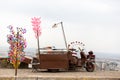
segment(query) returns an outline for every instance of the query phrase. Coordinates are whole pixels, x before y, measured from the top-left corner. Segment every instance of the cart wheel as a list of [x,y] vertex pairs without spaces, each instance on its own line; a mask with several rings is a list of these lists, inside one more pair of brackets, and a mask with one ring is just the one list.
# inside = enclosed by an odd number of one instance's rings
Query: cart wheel
[[91,62],[87,62],[86,65],[86,70],[89,72],[93,72],[95,68],[95,65]]

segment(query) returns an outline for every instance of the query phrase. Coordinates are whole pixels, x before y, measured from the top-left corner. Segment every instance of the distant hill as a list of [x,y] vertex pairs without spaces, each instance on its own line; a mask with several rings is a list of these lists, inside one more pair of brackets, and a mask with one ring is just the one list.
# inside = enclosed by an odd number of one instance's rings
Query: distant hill
[[120,53],[104,53],[96,52],[93,54],[95,54],[97,58],[119,58],[120,60]]
[[[114,59],[115,58],[120,59],[120,53],[104,53],[98,52],[94,52],[94,53],[97,59],[98,58],[113,58]],[[37,49],[33,48],[25,48],[25,50],[24,50],[26,53],[26,55],[33,56],[35,56],[37,51]],[[0,47],[0,56],[8,56],[9,47]]]
[[[9,47],[0,47],[0,57],[8,57]],[[26,48],[24,51],[27,53],[24,55],[33,56],[36,54],[36,49],[34,48]]]

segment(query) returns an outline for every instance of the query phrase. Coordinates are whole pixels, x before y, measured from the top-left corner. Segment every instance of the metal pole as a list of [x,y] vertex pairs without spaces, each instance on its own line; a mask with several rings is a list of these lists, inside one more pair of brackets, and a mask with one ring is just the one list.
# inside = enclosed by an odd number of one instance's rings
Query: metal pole
[[63,35],[65,43],[66,48],[67,50],[67,43],[65,34],[63,26],[63,22],[60,22],[61,24]]
[[[39,40],[39,36],[37,39],[38,46],[38,50],[39,60],[40,63],[40,49]],[[38,32],[37,30],[37,34],[38,36]]]

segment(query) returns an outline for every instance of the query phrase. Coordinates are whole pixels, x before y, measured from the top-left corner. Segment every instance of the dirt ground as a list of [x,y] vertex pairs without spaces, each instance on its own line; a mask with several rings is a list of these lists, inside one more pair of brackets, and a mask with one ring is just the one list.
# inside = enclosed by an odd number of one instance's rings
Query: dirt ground
[[[107,78],[120,78],[120,71],[96,71],[92,72],[80,71],[81,70],[75,71],[67,71],[53,72],[41,71],[37,72],[33,72],[32,69],[18,69],[17,72],[17,76],[20,77],[40,77],[38,76],[43,77],[91,77],[95,78],[93,77],[98,78],[96,77],[100,78],[98,77],[102,78],[100,77]],[[0,77],[13,77],[15,73],[15,70],[13,69],[0,69]]]

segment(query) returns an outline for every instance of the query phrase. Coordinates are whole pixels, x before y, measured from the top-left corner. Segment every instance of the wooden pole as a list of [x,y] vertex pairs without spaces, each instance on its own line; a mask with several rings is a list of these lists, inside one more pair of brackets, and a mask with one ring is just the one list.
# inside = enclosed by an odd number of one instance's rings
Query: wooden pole
[[17,72],[18,64],[18,58],[17,60],[18,56],[18,40],[19,32],[17,30],[17,46],[16,50],[17,48],[16,53],[15,59],[16,57],[15,68],[15,76],[17,76]]

